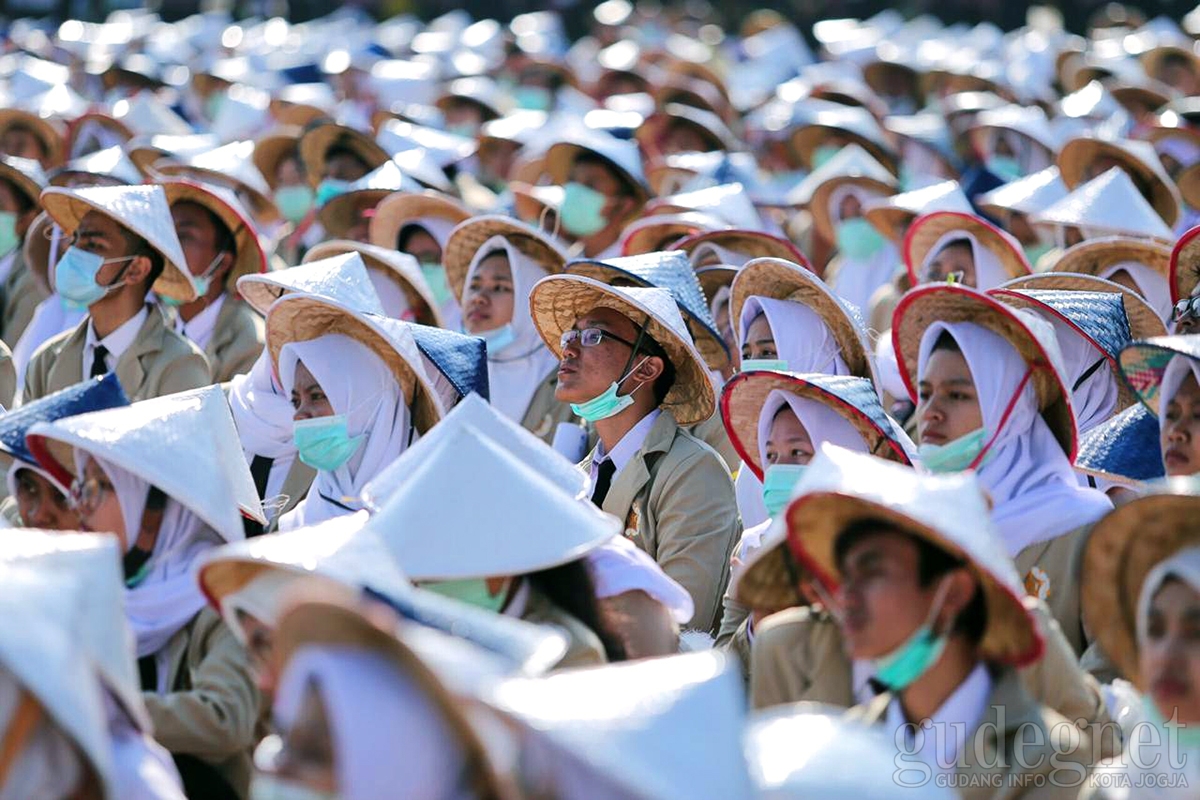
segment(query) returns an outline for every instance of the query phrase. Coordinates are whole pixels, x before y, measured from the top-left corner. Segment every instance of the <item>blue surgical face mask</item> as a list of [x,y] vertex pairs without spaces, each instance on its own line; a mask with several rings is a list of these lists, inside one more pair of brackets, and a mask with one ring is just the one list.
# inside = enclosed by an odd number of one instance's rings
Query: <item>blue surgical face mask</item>
[[[225,251],[220,251],[201,276],[191,276],[196,289],[198,299],[206,297],[210,288],[213,275],[222,260],[226,254]],[[174,307],[183,304],[177,299],[163,296],[161,299],[164,304]]]
[[443,266],[437,262],[420,262],[420,269],[430,289],[436,304],[441,306],[447,303],[453,296]]
[[574,236],[581,237],[591,236],[604,229],[609,223],[603,212],[607,199],[605,195],[591,188],[575,182],[570,182],[564,186],[564,197],[560,211],[560,218],[563,228]]
[[788,372],[788,363],[785,359],[775,359],[742,359],[740,368],[740,372],[761,371]]
[[494,596],[488,589],[486,579],[467,579],[459,580],[436,581],[425,583],[421,587],[437,594],[497,613],[502,610],[508,593],[506,585]]
[[365,441],[365,434],[354,437],[349,437],[347,417],[340,414],[298,421],[294,423],[293,439],[302,462],[318,470],[329,472],[335,471],[346,463]]
[[619,380],[614,382],[601,394],[581,404],[570,403],[570,407],[575,414],[585,421],[593,423],[614,416],[629,407],[634,402],[632,394],[621,396],[617,394],[621,383],[647,360],[647,356]]
[[55,266],[55,288],[58,294],[70,303],[81,309],[92,305],[123,284],[116,282],[107,286],[100,286],[96,280],[97,274],[105,264],[131,260],[137,256],[106,260],[99,254],[91,253],[72,246],[63,255]]
[[316,195],[316,205],[323,206],[331,200],[347,192],[351,184],[350,182],[331,178],[326,178],[320,182],[317,188]]
[[886,241],[882,234],[863,217],[858,217],[841,222],[836,228],[836,242],[838,250],[844,257],[858,261],[869,259],[881,250],[884,246]]
[[814,171],[827,163],[842,149],[833,145],[822,145],[814,149],[812,156],[812,167]]
[[17,215],[12,212],[0,212],[0,256],[4,256],[16,249],[19,243],[19,239],[16,232]]
[[947,641],[946,636],[934,634],[932,627],[944,599],[944,588],[949,585],[943,580],[938,590],[926,621],[914,631],[908,639],[892,651],[874,662],[875,672],[874,677],[892,692],[902,691],[918,679],[935,664],[944,651]]
[[489,355],[495,355],[512,343],[516,337],[515,329],[511,323],[507,323],[504,325],[495,329],[474,334],[484,339],[487,345],[487,351]]
[[807,469],[807,465],[791,464],[774,464],[768,466],[764,472],[763,485],[763,499],[766,510],[771,519],[775,519],[778,515],[787,506],[795,486]]
[[997,177],[1006,182],[1013,182],[1023,177],[1023,172],[1019,164],[1015,158],[1010,156],[994,155],[986,160],[985,165],[989,171]]
[[293,185],[279,188],[275,193],[275,202],[285,219],[295,224],[303,220],[312,209],[315,197],[313,190],[308,185]]
[[552,106],[554,97],[551,91],[543,87],[527,86],[516,86],[511,93],[517,107],[522,109],[542,111],[549,111]]
[[[921,463],[930,473],[951,473],[964,471],[977,459],[985,444],[988,434],[983,428],[979,428],[943,445],[928,443],[922,443],[917,447]],[[990,452],[980,465],[987,463]]]
[[303,784],[284,779],[271,773],[257,772],[252,779],[249,790],[249,800],[337,800],[339,796],[335,793],[317,790]]

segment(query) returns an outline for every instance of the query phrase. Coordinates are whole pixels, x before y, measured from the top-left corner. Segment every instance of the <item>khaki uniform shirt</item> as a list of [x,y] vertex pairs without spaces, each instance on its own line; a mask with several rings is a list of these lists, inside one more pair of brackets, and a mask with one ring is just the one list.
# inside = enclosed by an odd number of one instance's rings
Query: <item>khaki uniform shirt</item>
[[22,251],[18,250],[13,264],[3,286],[3,308],[0,331],[4,341],[11,347],[15,346],[31,321],[38,306],[46,297],[34,279],[30,270],[25,263]]

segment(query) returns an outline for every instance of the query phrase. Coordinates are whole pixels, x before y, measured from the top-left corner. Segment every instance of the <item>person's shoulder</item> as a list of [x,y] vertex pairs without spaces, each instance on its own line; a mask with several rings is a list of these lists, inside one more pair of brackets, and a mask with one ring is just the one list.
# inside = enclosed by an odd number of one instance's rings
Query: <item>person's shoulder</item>
[[79,331],[78,327],[63,331],[51,337],[41,344],[33,353],[30,360],[31,365],[36,362],[40,363],[44,359],[53,359],[64,350],[69,340]]
[[161,357],[171,359],[194,355],[206,360],[204,353],[198,346],[184,335],[170,326],[163,325],[161,334],[159,338]]

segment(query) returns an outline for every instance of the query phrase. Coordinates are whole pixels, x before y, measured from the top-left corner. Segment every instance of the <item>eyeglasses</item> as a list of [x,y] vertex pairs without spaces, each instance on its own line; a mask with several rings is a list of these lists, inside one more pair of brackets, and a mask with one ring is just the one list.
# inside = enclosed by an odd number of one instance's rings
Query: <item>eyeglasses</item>
[[1173,309],[1172,318],[1172,322],[1178,322],[1186,318],[1195,318],[1200,317],[1200,295],[1183,299],[1176,303]]
[[105,494],[113,489],[112,485],[95,478],[84,480],[78,478],[70,485],[70,504],[73,509],[87,513],[93,511],[102,501]]
[[560,349],[564,349],[570,344],[578,339],[581,346],[586,348],[597,347],[606,337],[621,343],[632,349],[636,348],[634,343],[605,330],[593,328],[587,328],[579,330],[573,329],[564,332],[560,338]]

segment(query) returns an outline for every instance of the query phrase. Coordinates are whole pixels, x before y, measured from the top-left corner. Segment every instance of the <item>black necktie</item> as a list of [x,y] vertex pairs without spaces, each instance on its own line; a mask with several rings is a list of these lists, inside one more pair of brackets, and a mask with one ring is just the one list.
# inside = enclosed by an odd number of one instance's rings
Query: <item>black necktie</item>
[[598,508],[602,508],[604,502],[611,487],[612,480],[616,471],[616,465],[610,458],[600,462],[597,468],[597,478],[593,488],[592,501]]
[[[260,500],[265,499],[266,488],[273,463],[273,459],[262,455],[254,455],[250,465],[250,471]],[[249,538],[260,535],[265,531],[263,525],[255,520],[245,517],[243,521],[245,536]]]
[[92,378],[104,376],[109,372],[106,362],[106,358],[108,354],[107,348],[103,344],[98,344],[94,347],[93,358],[89,374]]

